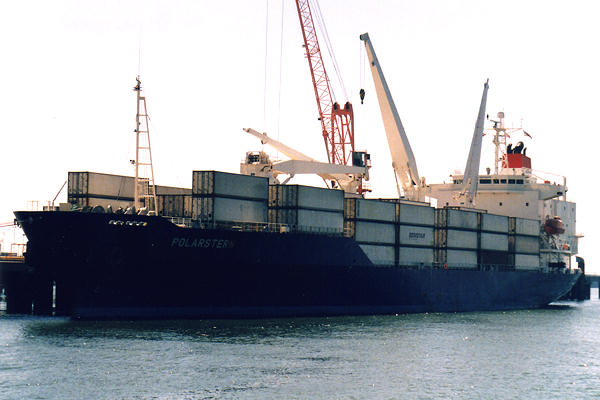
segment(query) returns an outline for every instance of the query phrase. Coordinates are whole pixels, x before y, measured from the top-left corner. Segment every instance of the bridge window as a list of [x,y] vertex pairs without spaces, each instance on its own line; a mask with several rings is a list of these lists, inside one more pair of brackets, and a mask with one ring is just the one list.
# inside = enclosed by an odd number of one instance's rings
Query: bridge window
[[481,179],[480,178],[479,183],[484,184],[491,184],[491,179]]
[[508,182],[510,184],[515,184],[515,179],[509,179]]
[[493,183],[496,184],[498,184],[499,183],[499,179],[493,179]]
[[507,182],[507,180],[506,179],[502,179],[499,181],[503,184],[506,184]]

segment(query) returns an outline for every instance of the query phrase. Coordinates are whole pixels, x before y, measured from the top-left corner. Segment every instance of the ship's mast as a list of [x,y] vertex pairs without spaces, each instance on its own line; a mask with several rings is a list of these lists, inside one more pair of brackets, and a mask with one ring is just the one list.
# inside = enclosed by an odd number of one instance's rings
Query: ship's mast
[[137,75],[134,89],[137,93],[136,129],[134,130],[136,134],[136,157],[134,162],[135,168],[134,197],[134,205],[137,211],[144,206],[150,214],[156,215],[157,200],[152,161],[149,130],[149,118],[147,112],[145,96],[141,96],[141,81]]
[[505,162],[505,158],[507,151],[507,146],[506,141],[507,137],[510,138],[510,134],[524,129],[522,127],[516,128],[507,128],[504,123],[505,116],[504,112],[498,112],[497,116],[498,120],[490,120],[493,124],[492,129],[495,131],[493,141],[495,148],[494,174],[498,176],[500,168],[503,168],[503,162]]
[[493,142],[495,149],[494,174],[497,175],[499,174],[499,167],[502,161],[502,151],[501,146],[506,150],[506,129],[504,126],[504,112],[498,112],[497,116],[499,121],[492,120],[493,124],[493,128],[495,132]]

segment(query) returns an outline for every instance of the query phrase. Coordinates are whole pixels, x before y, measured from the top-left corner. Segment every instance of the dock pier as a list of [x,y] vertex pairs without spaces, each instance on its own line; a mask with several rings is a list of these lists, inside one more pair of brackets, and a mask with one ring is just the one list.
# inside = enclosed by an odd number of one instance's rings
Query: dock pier
[[6,304],[6,313],[11,314],[31,314],[34,295],[34,289],[32,284],[33,276],[33,271],[25,263],[24,257],[15,256],[17,257],[4,257],[0,258],[0,293],[4,293]]

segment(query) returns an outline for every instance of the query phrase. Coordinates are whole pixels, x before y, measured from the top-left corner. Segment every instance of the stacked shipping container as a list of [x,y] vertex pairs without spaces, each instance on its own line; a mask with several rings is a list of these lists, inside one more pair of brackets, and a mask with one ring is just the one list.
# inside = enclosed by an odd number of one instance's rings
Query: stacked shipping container
[[398,261],[400,265],[409,265],[420,264],[431,265],[434,261],[434,254],[435,236],[434,232],[435,216],[435,209],[426,205],[403,202],[397,203],[398,215]]
[[540,221],[529,219],[511,217],[509,220],[509,250],[514,258],[513,261],[516,269],[538,269],[540,266]]
[[[106,208],[110,205],[113,209],[126,208],[132,205],[134,200],[134,177],[91,172],[68,172],[68,203],[81,207],[89,206],[93,207],[99,205]],[[191,217],[191,189],[156,185],[158,215],[182,217]]]
[[478,264],[488,265],[507,266],[512,264],[509,255],[509,218],[505,216],[484,213],[480,215],[480,227],[479,248],[480,250]]
[[449,265],[455,268],[473,268],[477,266],[478,262],[478,213],[473,211],[468,211],[446,208],[436,210],[435,221],[436,229],[435,233],[436,237],[436,262],[445,266]]
[[192,195],[191,194],[157,194],[157,210],[159,215],[166,216],[184,218],[192,218]]
[[458,268],[471,268],[479,265],[513,269],[536,269],[540,267],[539,256],[540,248],[539,243],[540,223],[536,220],[490,214],[480,211],[445,208],[436,210],[436,262]]
[[433,232],[434,218],[433,208],[424,205],[393,201],[384,201],[349,198],[345,200],[345,223],[349,235],[355,239],[363,250],[375,264],[388,265],[431,265],[433,261],[434,230]]
[[[234,222],[267,223],[286,225],[284,230],[323,233],[346,234],[354,238],[373,263],[380,265],[412,266],[437,264],[454,268],[475,268],[479,265],[490,265],[521,269],[538,269],[540,264],[540,221],[489,214],[476,210],[447,208],[435,209],[425,204],[398,200],[370,200],[359,198],[344,198],[344,191],[297,185],[268,185],[268,178],[213,171],[193,171],[192,189],[157,186],[158,215],[190,218],[205,223]],[[133,203],[134,177],[86,172],[69,172],[68,187],[68,202],[79,206],[128,207]]]
[[192,219],[207,223],[234,222],[267,223],[268,178],[215,171],[193,171],[192,192]]
[[93,207],[98,205],[106,208],[109,204],[115,209],[121,207],[125,208],[131,205],[134,199],[134,178],[132,177],[90,172],[68,172],[68,187],[67,191],[68,199],[68,203],[83,207],[88,206]]
[[270,185],[269,190],[269,198],[268,219],[270,223],[287,225],[293,231],[342,234],[344,227],[344,194],[343,190],[338,190],[298,185]]
[[345,227],[348,234],[356,240],[361,248],[373,263],[383,265],[397,265],[396,247],[397,243],[396,237],[397,235],[397,212],[395,203],[355,198],[347,198],[345,201]]

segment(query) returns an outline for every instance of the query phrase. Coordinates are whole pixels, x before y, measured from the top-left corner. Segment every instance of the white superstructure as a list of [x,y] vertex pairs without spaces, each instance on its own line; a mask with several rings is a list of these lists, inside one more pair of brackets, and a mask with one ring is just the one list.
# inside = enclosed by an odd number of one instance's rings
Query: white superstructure
[[[464,174],[453,174],[449,183],[425,184],[425,178],[419,179],[415,160],[408,140],[368,34],[359,36],[364,43],[368,56],[393,163],[399,197],[413,200],[436,199],[438,208],[470,210],[482,214],[511,217],[509,230],[513,235],[508,248],[515,256],[514,265],[531,267],[548,266],[571,266],[571,256],[577,253],[577,241],[580,236],[576,234],[575,204],[566,200],[566,178],[542,178],[534,172],[523,142],[519,141],[514,145],[506,142],[511,134],[523,129],[505,128],[504,123],[504,112],[499,112],[497,121],[492,120],[493,125],[495,152],[494,171],[488,168],[485,174],[479,173],[485,111],[487,98],[488,82],[484,84],[484,89]],[[524,130],[523,135],[530,137]]]
[[[450,174],[451,181],[447,183],[428,185],[428,194],[437,200],[438,207],[471,207],[495,214],[540,221],[540,244],[541,262],[564,262],[570,266],[570,256],[577,253],[577,244],[575,203],[566,200],[567,187],[565,177],[550,179],[541,178],[532,168],[531,158],[525,154],[527,150],[523,142],[519,141],[514,147],[506,141],[508,129],[514,132],[521,129],[509,129],[504,126],[504,113],[499,112],[497,121],[493,121],[495,151],[496,157],[494,174],[488,169],[487,174],[479,175],[476,195],[471,205],[460,194],[464,186],[465,176],[460,174]],[[550,235],[544,232],[544,223],[558,216],[562,221],[565,229],[565,233]]]

